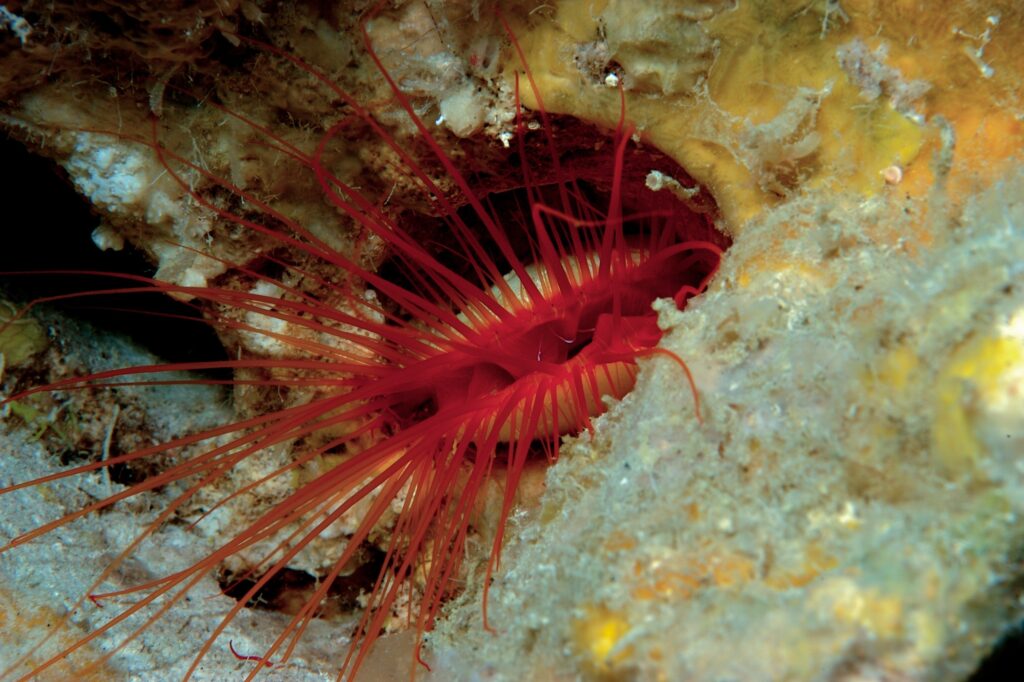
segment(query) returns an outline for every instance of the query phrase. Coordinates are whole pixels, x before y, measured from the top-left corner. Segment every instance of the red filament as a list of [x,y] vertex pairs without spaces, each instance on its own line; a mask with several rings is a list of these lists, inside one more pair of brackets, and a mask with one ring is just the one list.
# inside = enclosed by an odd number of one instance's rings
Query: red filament
[[[108,293],[131,295],[154,290],[195,300],[219,329],[261,335],[286,346],[289,355],[118,369],[22,392],[5,403],[39,392],[113,385],[183,383],[158,377],[161,372],[216,368],[240,372],[229,384],[317,389],[308,402],[4,488],[2,494],[191,447],[194,454],[101,500],[12,538],[0,551],[8,551],[85,515],[176,481],[185,487],[107,568],[74,607],[105,602],[108,620],[28,673],[29,677],[141,613],[110,655],[158,619],[228,558],[267,540],[275,547],[246,577],[251,585],[196,653],[189,676],[232,621],[300,551],[363,501],[367,509],[341,555],[263,655],[232,655],[262,667],[285,663],[337,580],[390,507],[401,507],[376,580],[343,664],[344,674],[358,670],[415,571],[425,570],[422,593],[409,621],[421,634],[428,629],[460,573],[482,485],[500,469],[504,472],[500,517],[483,580],[486,587],[496,566],[521,475],[532,457],[557,458],[561,436],[590,430],[607,397],[621,398],[634,386],[640,357],[665,354],[681,366],[693,390],[695,418],[700,418],[697,390],[682,358],[657,346],[663,335],[651,302],[666,297],[681,307],[708,287],[726,243],[705,215],[641,184],[647,171],[674,167],[633,142],[625,108],[609,145],[599,154],[582,141],[608,135],[540,112],[541,130],[529,132],[521,109],[515,126],[517,168],[489,185],[477,168],[460,166],[448,153],[377,56],[363,26],[367,52],[391,87],[395,102],[414,125],[426,154],[414,153],[392,135],[365,107],[311,66],[269,45],[251,43],[291,62],[345,105],[347,116],[326,129],[313,150],[303,150],[237,112],[222,108],[311,175],[327,197],[363,233],[387,245],[390,266],[375,271],[351,253],[339,253],[305,226],[261,198],[165,146],[155,119],[151,138],[142,140],[194,200],[230,224],[263,236],[290,252],[331,265],[338,281],[321,280],[322,298],[250,267],[235,271],[275,285],[283,295],[272,296],[213,286],[187,287],[126,274]],[[293,472],[328,453],[349,453],[339,465],[305,482],[189,568],[115,591],[99,589],[157,528],[172,519],[200,490],[215,485],[240,463],[282,443],[306,442],[287,464],[225,496],[218,504]],[[349,132],[353,119],[384,141],[437,211],[417,226],[331,173],[324,160],[331,147]],[[227,210],[192,188],[196,178],[231,194],[250,209],[245,215]],[[251,313],[303,333],[267,330],[245,321]],[[456,257],[452,259],[418,237],[426,229]],[[95,294],[88,292],[47,298],[69,300]],[[438,168],[454,192],[439,186]],[[292,263],[295,272],[319,279]]]

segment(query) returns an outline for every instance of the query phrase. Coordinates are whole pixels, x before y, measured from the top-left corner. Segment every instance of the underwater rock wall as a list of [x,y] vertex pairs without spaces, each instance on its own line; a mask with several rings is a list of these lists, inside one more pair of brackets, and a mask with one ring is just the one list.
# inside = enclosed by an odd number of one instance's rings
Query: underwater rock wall
[[[566,0],[556,3],[500,3],[537,92],[488,2],[404,2],[368,27],[385,63],[456,156],[461,137],[499,148],[513,129],[516,72],[524,105],[613,127],[619,122],[621,84],[637,138],[674,158],[714,198],[720,226],[734,241],[710,290],[681,313],[663,305],[664,346],[686,359],[701,394],[701,420],[680,367],[662,357],[646,359],[635,391],[563,450],[540,498],[519,511],[489,598],[490,634],[480,620],[481,585],[471,582],[430,634],[430,653],[438,678],[495,679],[964,679],[1007,628],[1020,621],[1024,498],[1024,272],[1021,74],[1024,19],[1016,3],[957,2],[940,10],[925,2],[648,2]],[[253,129],[197,96],[208,89],[229,109],[302,149],[315,144],[332,109],[328,95],[298,79],[284,55],[252,48],[239,69],[221,56],[251,24],[278,49],[311,62],[405,136],[414,134],[359,46],[357,11],[315,3],[180,3],[166,32],[115,3],[95,3],[78,14],[29,2],[6,5],[2,118],[8,133],[58,161],[104,219],[94,238],[103,249],[127,240],[151,256],[160,279],[187,286],[236,277],[239,288],[253,286],[225,264],[250,262],[273,248],[197,205],[151,153],[151,115],[158,114],[161,143],[190,154],[192,188],[226,211],[239,208],[202,173],[228,178],[339,248],[352,249],[352,227],[324,202],[315,183],[300,181]],[[428,210],[386,146],[368,129],[327,163],[340,178],[369,187],[412,212]],[[345,635],[320,626],[290,679],[311,679]],[[275,619],[261,613],[235,643],[248,652],[271,640]],[[689,179],[651,175],[649,185],[693,198]],[[240,663],[222,651],[203,675],[233,674]],[[90,11],[120,18],[108,34]],[[10,602],[53,599],[27,588]],[[228,346],[253,351],[246,338],[227,338]],[[218,615],[199,608],[194,622]],[[365,260],[380,263],[371,243]],[[111,70],[113,57],[132,67]],[[142,645],[131,656],[153,655]]]
[[1018,172],[972,200],[939,245],[910,260],[901,250],[864,239],[864,224],[902,234],[907,216],[870,201],[858,207],[800,198],[751,223],[729,253],[735,264],[809,212],[828,232],[786,241],[787,250],[815,263],[815,269],[760,270],[740,297],[731,292],[745,269],[724,267],[714,288],[688,311],[662,310],[662,323],[671,331],[664,344],[687,360],[701,389],[703,422],[694,419],[692,397],[665,360],[654,360],[635,391],[601,421],[596,437],[579,436],[551,472],[541,507],[525,519],[503,559],[504,571],[490,588],[488,618],[500,637],[484,632],[476,596],[465,596],[441,629],[438,657],[450,670],[493,671],[500,680],[527,669],[527,677],[570,679],[581,671],[603,679],[964,679],[1004,630],[1019,619],[1019,518],[1024,491],[1021,463],[1021,277],[1023,204],[1024,178]]
[[667,361],[652,360],[637,389],[604,419],[595,438],[579,437],[549,474],[546,496],[505,554],[505,572],[490,588],[489,622],[501,635],[485,634],[471,593],[442,625],[438,657],[453,669],[567,679],[582,674],[604,679],[964,679],[1005,629],[1020,621],[1020,512],[1024,502],[1022,224],[1020,57],[1013,43],[1024,29],[1018,7],[966,2],[938,13],[916,3],[609,3],[562,2],[550,22],[519,35],[547,108],[613,122],[614,96],[583,90],[564,56],[594,35],[606,60],[602,71],[645,95],[628,101],[639,130],[713,191],[734,242],[710,291],[684,312],[662,309],[666,346],[687,360],[700,388],[705,420],[694,419],[690,392]]

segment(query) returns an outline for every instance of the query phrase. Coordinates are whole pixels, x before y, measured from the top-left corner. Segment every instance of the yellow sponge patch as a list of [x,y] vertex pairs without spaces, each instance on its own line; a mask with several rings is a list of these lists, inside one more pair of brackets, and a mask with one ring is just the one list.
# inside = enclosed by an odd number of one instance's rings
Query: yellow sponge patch
[[630,624],[621,614],[604,606],[589,606],[584,609],[583,615],[573,622],[572,641],[577,653],[592,671],[598,673],[609,673],[630,657],[633,648],[621,646],[623,637],[630,631]]
[[932,438],[934,450],[951,475],[960,475],[971,472],[978,457],[984,453],[984,447],[976,435],[975,424],[978,415],[1000,395],[1002,379],[1014,369],[1024,366],[1024,344],[1020,339],[1008,337],[981,337],[969,341],[956,351],[937,380],[935,395],[935,416],[932,428]]

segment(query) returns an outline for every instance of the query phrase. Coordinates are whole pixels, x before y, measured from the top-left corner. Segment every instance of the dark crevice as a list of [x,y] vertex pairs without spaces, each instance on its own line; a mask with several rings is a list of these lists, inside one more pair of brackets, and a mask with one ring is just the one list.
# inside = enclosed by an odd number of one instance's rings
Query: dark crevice
[[[531,263],[530,241],[535,229],[531,223],[530,200],[561,210],[562,204],[561,186],[576,196],[567,211],[576,216],[599,220],[608,206],[616,169],[616,143],[608,131],[570,117],[550,116],[558,165],[552,163],[548,136],[543,130],[525,131],[522,149],[516,140],[506,149],[487,136],[457,141],[463,152],[456,158],[462,173],[489,214],[500,224],[519,260]],[[672,214],[676,232],[690,239],[707,241],[727,250],[732,240],[716,228],[717,207],[710,193],[699,185],[673,160],[652,147],[628,141],[621,165],[621,202],[626,236],[644,231],[644,216]],[[407,210],[396,218],[401,228],[446,267],[483,287],[469,259],[452,237],[452,229],[445,218]],[[488,257],[502,273],[512,268],[488,235],[478,214],[457,192],[448,198],[456,205],[458,218],[475,232]],[[378,271],[385,279],[417,292],[416,277],[399,256],[386,259]],[[693,191],[693,196],[686,204],[669,190],[651,191],[645,184],[650,171],[665,173]],[[528,162],[523,165],[521,150],[525,150]]]
[[[363,544],[349,565],[355,567],[351,573],[338,576],[330,586],[317,611],[317,617],[327,619],[346,616],[357,609],[360,595],[371,592],[383,566],[385,553],[372,545]],[[304,571],[286,568],[274,574],[245,604],[247,608],[279,612],[291,615],[297,614],[313,596],[320,585],[320,579]],[[263,578],[264,574],[239,576],[224,571],[217,580],[226,595],[240,601]]]
[[995,648],[981,663],[975,672],[968,678],[968,682],[998,682],[1018,679],[1024,669],[1024,620],[1019,625],[1008,633]]
[[[102,251],[92,242],[91,233],[100,221],[55,163],[30,153],[22,144],[0,136],[0,160],[6,168],[15,169],[0,186],[0,201],[5,208],[3,242],[0,248],[0,292],[17,303],[64,294],[137,285],[118,278],[67,274],[45,274],[41,271],[67,270],[124,273],[150,277],[156,271],[146,255],[128,245],[121,251]],[[196,307],[172,300],[161,292],[140,294],[100,294],[52,304],[59,312],[104,330],[124,335],[162,359],[172,362],[211,361],[225,359],[225,353],[214,331],[205,323]],[[167,315],[181,316],[187,319],[172,319]]]

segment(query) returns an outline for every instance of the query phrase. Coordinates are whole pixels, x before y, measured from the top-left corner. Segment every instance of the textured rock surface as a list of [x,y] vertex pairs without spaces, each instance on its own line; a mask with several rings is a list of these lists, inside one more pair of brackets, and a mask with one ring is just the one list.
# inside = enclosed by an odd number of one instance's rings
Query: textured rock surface
[[[702,394],[703,423],[676,365],[661,359],[647,360],[637,389],[587,436],[567,446],[538,505],[515,515],[515,532],[490,595],[491,636],[480,624],[480,586],[471,583],[430,638],[440,677],[570,679],[962,679],[1021,613],[1021,515],[1024,511],[1024,272],[1021,73],[1024,20],[1015,3],[959,2],[940,11],[924,2],[562,2],[502,5],[547,110],[615,126],[622,83],[639,137],[673,157],[714,195],[733,245],[711,290],[684,313],[664,308],[665,346],[687,359]],[[417,151],[411,130],[361,46],[356,13],[315,3],[273,8],[260,2],[178,4],[166,19],[173,31],[117,2],[94,2],[78,12],[27,2],[10,4],[2,17],[3,121],[10,133],[59,161],[104,218],[96,244],[116,249],[124,238],[151,255],[161,279],[185,286],[230,281],[242,289],[256,285],[226,266],[249,263],[275,248],[258,235],[233,228],[196,202],[153,153],[149,114],[159,114],[158,141],[193,164],[180,179],[216,208],[259,215],[237,192],[257,197],[338,248],[352,248],[351,223],[324,200],[314,177],[297,175],[282,149],[290,144],[308,154],[344,109],[282,56],[294,54],[322,69]],[[452,154],[465,154],[457,135],[486,163],[512,130],[514,75],[523,69],[487,3],[405,2],[368,27],[381,59]],[[117,510],[115,520],[89,520],[5,561],[7,575],[23,576],[27,565],[48,565],[40,584],[13,577],[0,600],[20,606],[1,623],[5,632],[48,625],[27,613],[68,607],[103,567],[102,558],[148,516]],[[369,129],[334,146],[326,161],[332,173],[412,212],[427,211],[396,155]],[[178,613],[110,664],[141,676],[196,648],[221,612],[216,599],[198,599],[195,613]],[[319,622],[290,669],[268,671],[282,679],[320,679],[344,645],[347,629]],[[68,508],[33,490],[2,500],[6,529]],[[274,637],[275,618],[255,611],[232,640],[240,651],[257,651]],[[24,461],[2,479],[51,468],[23,420],[11,419]],[[244,667],[221,646],[201,674],[220,680]],[[175,527],[160,540],[176,550],[205,541]],[[227,337],[230,350],[273,355],[274,349]],[[268,39],[282,54],[237,40],[236,32]],[[164,552],[153,551],[144,570],[165,574]],[[528,107],[539,103],[523,78],[518,92]],[[213,177],[227,178],[239,192],[216,188]],[[369,264],[381,258],[370,243],[364,255]]]
[[[1019,563],[1023,490],[1021,364],[1024,354],[1021,279],[1024,178],[1016,174],[969,201],[964,213],[935,231],[941,243],[917,257],[865,238],[865,227],[895,236],[905,232],[907,217],[881,200],[855,205],[840,200],[800,199],[747,226],[713,290],[687,312],[663,311],[662,322],[672,330],[664,344],[688,360],[706,401],[703,425],[693,418],[689,392],[674,381],[670,367],[649,370],[635,391],[605,419],[594,442],[581,437],[549,475],[545,499],[506,554],[505,573],[490,589],[489,619],[501,636],[483,633],[475,600],[468,596],[442,628],[446,640],[438,655],[453,670],[493,670],[501,679],[522,675],[570,679],[581,670],[629,679],[963,679],[1021,609]],[[827,232],[786,240],[791,266],[751,272],[745,265],[790,224],[811,217]]]

